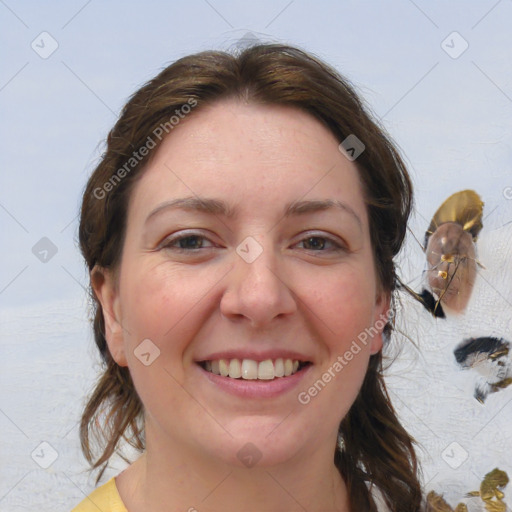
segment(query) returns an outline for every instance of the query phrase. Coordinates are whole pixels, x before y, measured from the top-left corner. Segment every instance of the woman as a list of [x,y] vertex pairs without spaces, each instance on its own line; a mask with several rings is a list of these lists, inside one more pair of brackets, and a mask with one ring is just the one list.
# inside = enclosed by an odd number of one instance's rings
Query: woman
[[[383,132],[371,119],[351,87],[330,67],[299,49],[280,45],[257,45],[236,54],[205,52],[183,58],[171,65],[132,96],[109,135],[106,152],[87,185],[81,210],[80,245],[89,268],[95,306],[94,335],[106,367],[82,415],[81,438],[84,454],[94,468],[104,467],[122,439],[144,453],[127,469],[94,492],[74,510],[185,511],[364,511],[369,510],[418,511],[422,502],[413,442],[396,417],[383,383],[381,349],[391,330],[390,306],[395,285],[394,257],[401,248],[412,201],[411,182],[400,156]],[[100,442],[98,454],[91,443],[93,436]]]

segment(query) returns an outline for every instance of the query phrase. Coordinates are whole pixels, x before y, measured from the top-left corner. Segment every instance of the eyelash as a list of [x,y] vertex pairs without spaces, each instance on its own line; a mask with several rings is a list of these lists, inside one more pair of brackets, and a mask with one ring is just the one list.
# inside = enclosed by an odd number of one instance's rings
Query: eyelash
[[[202,235],[194,233],[188,234],[166,239],[160,248],[181,252],[196,252],[202,250],[203,248],[195,248],[189,249],[177,247],[173,247],[173,244],[179,243],[181,241],[193,238],[205,240],[209,240],[208,238]],[[313,252],[317,252],[347,251],[347,249],[331,238],[329,237],[312,234],[300,240],[298,243],[313,239],[316,240],[323,240],[333,245],[334,247],[331,251],[325,250],[320,250],[304,249]],[[208,249],[211,247],[208,247],[204,249]]]

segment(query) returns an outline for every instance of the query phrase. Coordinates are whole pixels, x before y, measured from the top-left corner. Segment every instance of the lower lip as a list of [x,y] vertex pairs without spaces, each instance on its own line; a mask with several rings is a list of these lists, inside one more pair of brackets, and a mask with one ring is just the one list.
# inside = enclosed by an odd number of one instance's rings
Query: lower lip
[[217,386],[222,390],[228,393],[244,398],[270,398],[279,396],[288,392],[298,385],[298,384],[311,368],[313,364],[310,364],[291,376],[274,378],[273,380],[256,380],[234,379],[229,377],[225,377],[207,371],[197,364],[199,370],[209,381]]

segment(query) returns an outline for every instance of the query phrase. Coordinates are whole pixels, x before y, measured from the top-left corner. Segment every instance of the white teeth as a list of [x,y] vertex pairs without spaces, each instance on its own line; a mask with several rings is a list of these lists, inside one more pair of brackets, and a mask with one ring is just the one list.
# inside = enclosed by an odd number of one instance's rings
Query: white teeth
[[238,379],[240,378],[248,380],[271,380],[277,377],[287,377],[297,372],[300,364],[298,360],[278,358],[274,361],[269,359],[259,362],[248,359],[238,360],[240,359],[223,359],[204,362],[204,369],[212,373],[226,377]]
[[233,359],[230,361],[229,368],[229,377],[234,378],[239,378],[242,376],[241,365],[239,360],[237,359]]
[[274,366],[274,373],[276,377],[283,377],[284,375],[284,362],[282,358],[279,358],[275,361]]
[[220,360],[219,361],[219,365],[220,375],[225,377],[229,375],[229,361],[225,360],[226,359],[222,359]]
[[252,380],[257,378],[258,368],[258,364],[255,360],[243,359],[241,367],[241,375],[243,379]]
[[274,372],[274,366],[272,360],[266,360],[261,362],[260,362],[258,366],[258,379],[265,380],[270,380],[274,378],[275,377]]

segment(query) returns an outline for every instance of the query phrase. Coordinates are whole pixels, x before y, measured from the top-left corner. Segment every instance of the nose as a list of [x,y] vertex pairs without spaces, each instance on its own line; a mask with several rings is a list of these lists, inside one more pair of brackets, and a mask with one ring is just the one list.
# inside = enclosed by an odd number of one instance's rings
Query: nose
[[231,320],[249,322],[251,328],[259,329],[271,326],[273,319],[284,318],[294,313],[297,309],[296,300],[289,283],[290,277],[285,274],[282,261],[269,244],[262,245],[253,237],[248,246],[241,244],[233,254],[234,266],[227,276],[227,284],[220,305],[221,314]]

